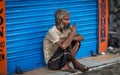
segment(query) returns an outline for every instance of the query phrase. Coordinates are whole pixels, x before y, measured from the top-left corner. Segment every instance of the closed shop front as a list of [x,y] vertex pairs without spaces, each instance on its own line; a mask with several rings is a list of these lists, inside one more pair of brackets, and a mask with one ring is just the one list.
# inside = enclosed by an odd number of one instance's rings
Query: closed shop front
[[70,12],[71,16],[71,26],[75,21],[77,28],[77,32],[80,34],[84,36],[84,41],[81,42],[81,46],[79,50],[76,55],[76,57],[77,59],[90,56],[93,54],[91,53],[97,53],[98,47],[98,5],[98,1],[96,0],[65,0],[54,0],[56,1],[47,0],[41,1],[43,0],[6,0],[6,39],[7,57],[8,73],[14,73],[18,71],[27,71],[43,67],[45,66],[43,51],[42,46],[43,40],[47,30],[55,24],[54,15],[55,10],[62,8],[66,9]]

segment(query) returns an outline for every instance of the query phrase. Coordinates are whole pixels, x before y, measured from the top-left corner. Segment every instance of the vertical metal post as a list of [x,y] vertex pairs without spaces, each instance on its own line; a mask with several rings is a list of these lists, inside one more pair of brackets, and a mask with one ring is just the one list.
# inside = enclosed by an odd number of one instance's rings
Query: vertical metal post
[[99,47],[98,45],[99,49],[98,47],[99,53],[104,52],[107,50],[108,42],[108,0],[98,0],[98,7],[99,15],[98,13],[99,17],[99,22],[98,20],[99,25],[98,28],[99,32],[98,30],[99,34]]

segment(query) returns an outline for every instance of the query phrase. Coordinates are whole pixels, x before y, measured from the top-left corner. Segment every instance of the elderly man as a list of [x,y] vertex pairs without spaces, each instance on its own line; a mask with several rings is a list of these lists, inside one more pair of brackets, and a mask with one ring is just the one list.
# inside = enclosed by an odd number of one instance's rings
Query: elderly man
[[71,28],[70,25],[70,15],[68,11],[64,9],[60,9],[55,12],[55,22],[56,24],[50,29],[49,30],[46,35],[44,41],[43,47],[45,59],[46,64],[47,64],[49,69],[56,70],[68,71],[72,69],[69,64],[71,61],[72,63],[74,68],[83,72],[86,72],[88,69],[89,68],[82,64],[81,64],[76,60],[74,56],[78,50],[80,46],[80,41],[84,40],[83,39],[83,37],[77,34],[76,31],[76,27],[75,23]]

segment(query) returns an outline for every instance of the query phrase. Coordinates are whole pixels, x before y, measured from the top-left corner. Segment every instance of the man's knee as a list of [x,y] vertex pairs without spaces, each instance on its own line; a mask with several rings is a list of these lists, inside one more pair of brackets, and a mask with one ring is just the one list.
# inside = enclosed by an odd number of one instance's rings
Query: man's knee
[[79,40],[78,42],[77,40],[76,45],[78,45],[79,47],[80,43]]
[[82,43],[78,41],[77,40],[75,44],[76,46],[77,47],[79,48],[81,44]]

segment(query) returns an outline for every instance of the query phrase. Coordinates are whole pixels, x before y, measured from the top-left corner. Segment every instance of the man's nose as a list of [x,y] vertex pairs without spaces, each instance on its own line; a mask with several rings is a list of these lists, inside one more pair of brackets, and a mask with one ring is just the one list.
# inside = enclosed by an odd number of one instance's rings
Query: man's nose
[[70,20],[68,20],[68,23],[70,23]]

